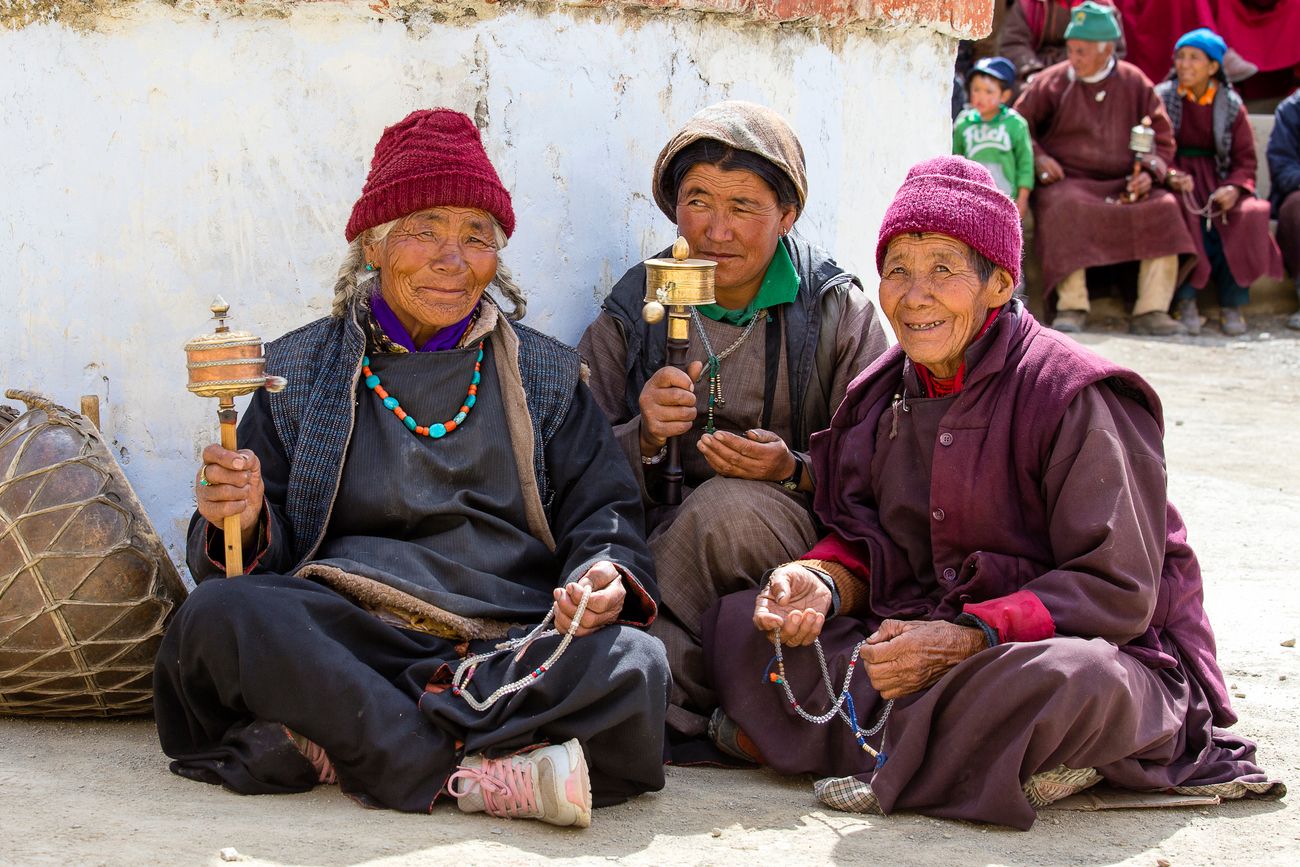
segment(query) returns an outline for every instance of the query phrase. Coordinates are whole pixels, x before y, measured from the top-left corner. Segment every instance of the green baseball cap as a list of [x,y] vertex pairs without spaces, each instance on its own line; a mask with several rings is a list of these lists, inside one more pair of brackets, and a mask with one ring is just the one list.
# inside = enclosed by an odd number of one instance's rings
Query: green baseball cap
[[1096,42],[1115,41],[1121,38],[1121,30],[1114,8],[1086,0],[1071,11],[1071,18],[1064,35],[1065,40],[1079,40]]

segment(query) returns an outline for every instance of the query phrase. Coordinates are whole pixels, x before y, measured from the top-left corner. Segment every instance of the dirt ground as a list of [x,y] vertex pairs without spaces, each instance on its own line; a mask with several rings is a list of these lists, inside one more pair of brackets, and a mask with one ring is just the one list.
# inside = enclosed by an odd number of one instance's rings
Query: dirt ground
[[[642,864],[846,863],[975,864],[1295,865],[1300,862],[1300,809],[1294,801],[1231,803],[1211,808],[1083,812],[1047,811],[1029,833],[908,815],[864,818],[821,809],[812,799],[808,780],[779,778],[768,773],[669,768],[666,790],[596,814],[586,833],[462,814],[442,806],[431,817],[362,810],[330,786],[297,796],[244,797],[172,776],[148,721],[83,723],[0,719],[0,864],[221,864],[220,850],[233,846],[248,863],[306,865],[385,864],[514,864],[553,860]],[[1218,633],[1220,658],[1241,718],[1238,729],[1259,741],[1259,762],[1295,787],[1300,780],[1300,651],[1281,644],[1300,635],[1296,548],[1300,525],[1300,464],[1296,452],[1300,405],[1300,341],[1276,319],[1255,321],[1247,340],[1207,336],[1171,341],[1136,339],[1118,333],[1084,334],[1082,342],[1149,377],[1165,401],[1171,496],[1185,516],[1206,576],[1207,605]]]

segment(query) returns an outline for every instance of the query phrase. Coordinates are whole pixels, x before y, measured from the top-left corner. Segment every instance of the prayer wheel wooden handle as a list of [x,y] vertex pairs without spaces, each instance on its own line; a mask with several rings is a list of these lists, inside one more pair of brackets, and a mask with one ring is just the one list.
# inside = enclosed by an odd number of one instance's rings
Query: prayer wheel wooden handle
[[[223,523],[226,573],[228,578],[244,574],[241,519],[238,514],[225,517]],[[233,405],[233,399],[222,399],[219,411],[221,446],[233,452],[238,450],[237,435],[237,413]]]

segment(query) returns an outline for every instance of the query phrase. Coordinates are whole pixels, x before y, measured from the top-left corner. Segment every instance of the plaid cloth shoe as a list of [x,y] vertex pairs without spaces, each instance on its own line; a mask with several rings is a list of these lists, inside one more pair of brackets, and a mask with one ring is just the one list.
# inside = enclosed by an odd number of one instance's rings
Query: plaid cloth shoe
[[1102,777],[1095,769],[1089,768],[1075,770],[1060,765],[1050,770],[1034,774],[1022,788],[1031,805],[1039,809],[1087,789],[1101,781]]
[[310,762],[317,773],[317,781],[321,784],[337,784],[337,775],[331,761],[323,749],[314,742],[284,726],[284,730],[304,757]]
[[825,778],[814,782],[814,795],[823,804],[839,811],[877,815],[883,815],[879,800],[868,784],[852,776],[834,778]]
[[495,759],[478,755],[467,757],[449,778],[446,785],[447,792],[457,798],[460,810],[467,813],[480,812],[503,818],[529,818],[555,825],[585,827],[590,825],[592,804],[588,769],[581,746],[575,738],[562,744],[537,748],[527,752]]

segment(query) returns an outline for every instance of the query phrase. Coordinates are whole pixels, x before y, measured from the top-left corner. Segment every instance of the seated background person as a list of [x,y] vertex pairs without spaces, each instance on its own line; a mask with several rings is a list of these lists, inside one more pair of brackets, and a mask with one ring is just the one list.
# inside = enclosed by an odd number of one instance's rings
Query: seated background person
[[[1270,202],[1273,216],[1277,221],[1277,240],[1289,275],[1296,281],[1297,295],[1300,299],[1300,90],[1281,102],[1275,112],[1274,126],[1267,146],[1267,156],[1270,173]],[[1300,330],[1300,310],[1290,317],[1287,324],[1289,328]]]
[[[746,102],[723,102],[698,112],[665,146],[655,162],[652,181],[655,201],[689,243],[694,257],[716,260],[716,304],[698,309],[690,334],[690,374],[665,365],[666,324],[648,325],[641,318],[645,284],[645,267],[634,265],[613,288],[578,346],[591,368],[590,386],[642,483],[663,608],[651,631],[664,641],[674,678],[668,725],[686,736],[702,735],[715,702],[703,672],[698,621],[719,595],[754,586],[755,575],[806,550],[816,537],[807,499],[817,481],[807,469],[805,454],[810,433],[826,426],[850,381],[886,348],[887,341],[872,304],[855,276],[838,267],[828,254],[790,235],[808,196],[803,151],[791,127],[773,110]],[[658,502],[664,445],[668,436],[680,436],[687,491],[679,509]],[[703,369],[710,355],[719,358],[716,375]]]
[[[662,750],[668,671],[661,644],[643,631],[657,611],[638,489],[597,405],[581,381],[575,352],[524,326],[511,324],[484,290],[492,284],[519,307],[521,295],[497,257],[515,225],[511,202],[468,116],[442,109],[416,112],[384,132],[345,233],[350,246],[336,286],[333,313],[267,345],[267,370],[290,380],[282,394],[257,393],[240,425],[240,452],[207,446],[196,486],[198,512],[191,523],[188,562],[199,585],[179,610],[158,653],[154,680],[159,737],[176,773],[248,794],[293,792],[334,781],[363,804],[427,813],[444,790],[466,811],[585,827],[592,808],[663,787]],[[554,608],[556,629],[568,631],[587,588],[590,594],[574,640],[552,665],[516,692],[504,688],[542,665],[562,639],[552,637],[479,664],[468,692],[481,701],[500,690],[503,698],[480,712],[450,683],[465,654],[489,652],[513,625],[537,624]],[[251,574],[222,580],[223,518],[239,514]]]
[[[1085,268],[1139,260],[1137,296],[1130,323],[1132,333],[1152,335],[1185,334],[1185,328],[1167,313],[1177,285],[1180,254],[1193,254],[1196,248],[1183,222],[1180,201],[1167,190],[1152,186],[1162,183],[1175,146],[1169,119],[1149,80],[1138,69],[1114,57],[1115,43],[1121,33],[1112,9],[1087,1],[1075,9],[1066,33],[1069,60],[1044,70],[1024,89],[1015,106],[1028,123],[1034,143],[1038,184],[1031,200],[1035,221],[1035,247],[1042,264],[1044,291],[1055,294],[1056,313],[1051,326],[1066,333],[1082,331],[1090,308]],[[1146,157],[1138,177],[1130,179],[1134,159],[1129,147],[1130,128],[1150,116],[1156,136],[1156,152]],[[1137,202],[1121,204],[1117,200],[1126,193],[1137,197]]]
[[1193,212],[1184,202],[1183,215],[1197,248],[1197,265],[1177,293],[1179,319],[1191,334],[1199,334],[1202,322],[1195,296],[1213,277],[1219,299],[1221,330],[1232,337],[1246,333],[1246,324],[1241,309],[1248,301],[1249,286],[1261,276],[1282,277],[1282,260],[1269,231],[1269,204],[1254,196],[1257,162],[1254,138],[1245,105],[1229,83],[1222,65],[1227,45],[1215,32],[1202,28],[1183,35],[1175,46],[1173,74],[1155,87],[1169,114],[1178,148],[1166,180],[1168,186],[1208,213]]
[[[1234,723],[1202,599],[1201,575],[1179,515],[1167,501],[1160,401],[1143,379],[1038,324],[1012,291],[1020,276],[1021,239],[1017,213],[985,169],[960,157],[940,157],[914,166],[884,217],[877,248],[881,306],[900,342],[854,383],[828,429],[814,436],[812,458],[820,477],[815,510],[829,533],[800,560],[775,569],[764,589],[727,596],[706,618],[706,654],[724,712],[744,733],[754,757],[785,774],[817,774],[817,797],[838,810],[886,813],[901,810],[1029,828],[1036,808],[1101,780],[1132,789],[1278,797],[1286,790],[1253,764],[1255,745],[1221,729]],[[883,733],[872,740],[888,759],[876,766],[839,721],[816,727],[798,716],[780,686],[763,681],[778,630],[785,647],[785,678],[796,699],[815,714],[828,705],[815,653],[804,646],[820,635],[836,690],[860,641],[862,669],[851,683],[857,724],[866,731],[888,712]]]
[[[1023,83],[1042,70],[1065,60],[1067,52],[1065,32],[1070,23],[1073,11],[1084,0],[1017,0],[1008,11],[1002,27],[999,52],[1015,65],[1019,82]],[[1124,57],[1124,38],[1122,32],[1117,41],[1116,56]],[[1114,6],[1113,0],[1097,0],[1101,5]]]

